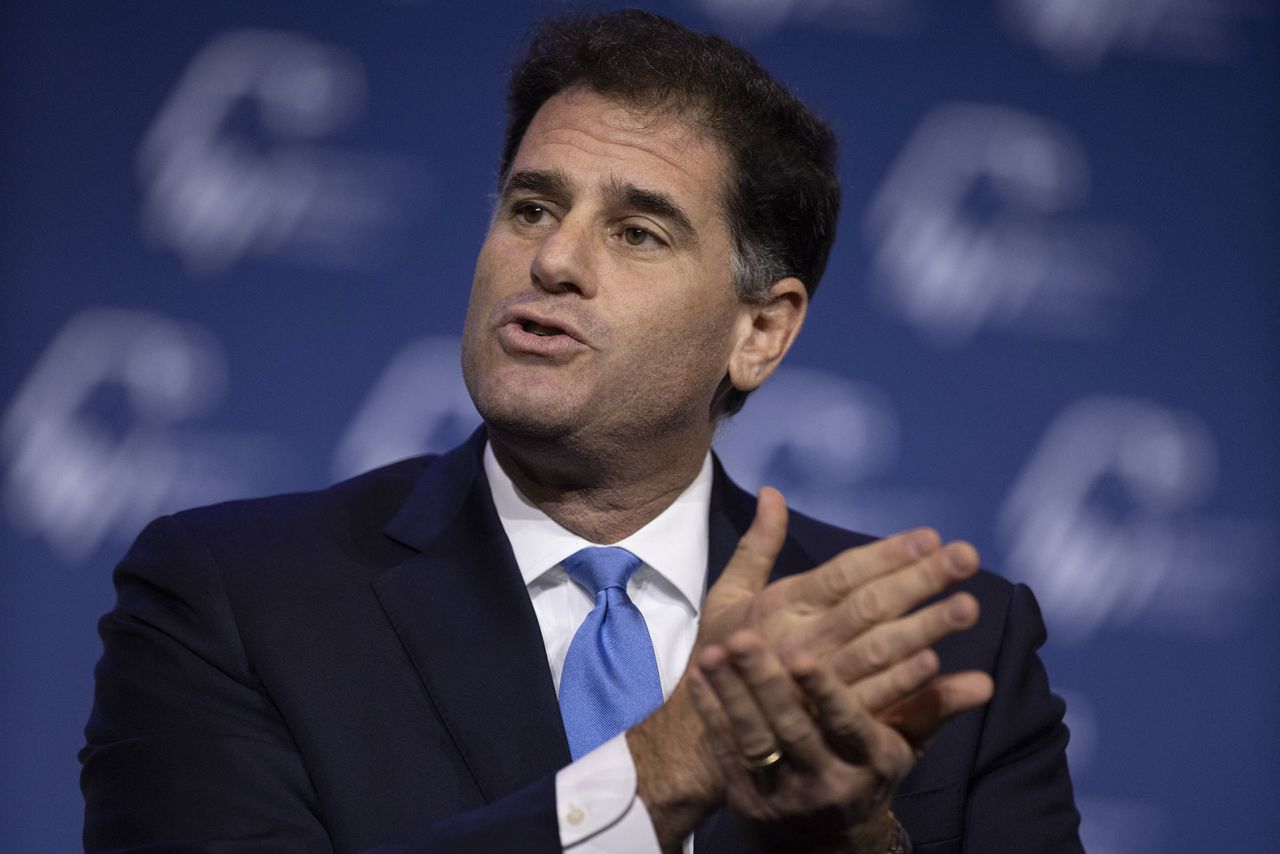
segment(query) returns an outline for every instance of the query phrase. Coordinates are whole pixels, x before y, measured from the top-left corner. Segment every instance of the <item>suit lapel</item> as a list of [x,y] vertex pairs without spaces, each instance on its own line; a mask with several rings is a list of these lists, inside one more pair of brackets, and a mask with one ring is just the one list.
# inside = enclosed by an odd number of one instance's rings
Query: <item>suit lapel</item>
[[[717,579],[732,555],[738,541],[750,526],[755,514],[755,497],[732,482],[725,472],[719,460],[713,456],[713,484],[709,519],[708,590]],[[816,563],[793,537],[788,534],[771,575],[771,580],[808,570]]]
[[570,757],[538,624],[508,541],[494,509],[481,463],[483,428],[466,443],[433,462],[385,533],[420,552],[374,580],[374,590],[419,674],[434,705],[486,800],[493,801],[569,763]]

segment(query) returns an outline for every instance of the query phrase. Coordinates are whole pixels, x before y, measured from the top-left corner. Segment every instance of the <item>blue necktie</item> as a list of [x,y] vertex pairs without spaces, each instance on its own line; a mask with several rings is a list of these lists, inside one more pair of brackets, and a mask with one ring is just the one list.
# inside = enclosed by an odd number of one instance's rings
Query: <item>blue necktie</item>
[[562,562],[570,577],[595,596],[595,606],[574,635],[567,653],[559,690],[560,708],[574,761],[643,719],[663,701],[654,648],[642,614],[626,594],[627,581],[643,562],[636,556],[620,547],[593,547],[580,550]]

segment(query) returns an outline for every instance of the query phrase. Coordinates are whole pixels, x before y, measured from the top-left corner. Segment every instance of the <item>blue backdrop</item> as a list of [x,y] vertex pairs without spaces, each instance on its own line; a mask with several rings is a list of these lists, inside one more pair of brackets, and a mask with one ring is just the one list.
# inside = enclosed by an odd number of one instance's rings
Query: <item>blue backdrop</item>
[[[1276,583],[1278,491],[1280,113],[1276,109],[1278,12],[1260,0],[674,0],[650,8],[742,41],[838,128],[846,206],[830,268],[789,366],[723,431],[718,448],[745,486],[771,482],[816,516],[875,533],[926,523],[977,543],[987,564],[1035,588],[1051,629],[1045,656],[1069,707],[1070,755],[1091,852],[1270,851],[1280,838]],[[501,133],[504,72],[530,22],[559,3],[310,2],[128,3],[9,0],[0,19],[2,366],[0,370],[0,686],[0,851],[74,851],[80,835],[76,753],[91,697],[96,618],[111,605],[110,569],[142,525],[157,513],[234,496],[315,487],[391,459],[448,445],[476,422],[456,367],[457,336],[491,198]]]

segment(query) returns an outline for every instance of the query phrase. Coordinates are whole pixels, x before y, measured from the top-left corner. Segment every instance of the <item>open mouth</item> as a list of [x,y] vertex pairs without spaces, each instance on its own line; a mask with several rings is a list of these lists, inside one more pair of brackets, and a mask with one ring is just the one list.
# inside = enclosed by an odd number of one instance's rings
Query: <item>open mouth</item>
[[545,326],[533,321],[523,321],[522,328],[525,332],[544,337],[564,334],[563,330],[558,328]]

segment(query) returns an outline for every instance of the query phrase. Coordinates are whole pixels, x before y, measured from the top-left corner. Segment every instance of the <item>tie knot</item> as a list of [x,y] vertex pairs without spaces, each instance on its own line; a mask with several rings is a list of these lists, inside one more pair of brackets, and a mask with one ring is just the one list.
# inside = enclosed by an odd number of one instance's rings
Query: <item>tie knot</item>
[[642,564],[641,559],[622,547],[587,547],[564,559],[562,563],[571,578],[577,583],[585,587],[594,595],[605,589],[613,587],[621,588],[624,592],[629,578]]

